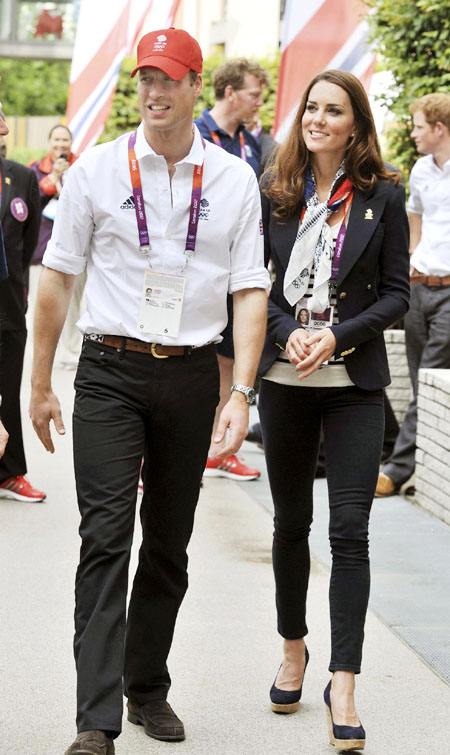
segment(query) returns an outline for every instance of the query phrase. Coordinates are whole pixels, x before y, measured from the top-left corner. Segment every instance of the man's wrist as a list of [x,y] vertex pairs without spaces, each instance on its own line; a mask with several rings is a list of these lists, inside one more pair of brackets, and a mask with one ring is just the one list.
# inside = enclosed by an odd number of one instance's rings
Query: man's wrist
[[231,394],[239,394],[243,396],[248,404],[252,404],[255,403],[256,397],[255,391],[254,391],[253,387],[240,383],[234,383],[231,388]]
[[35,379],[31,378],[31,388],[33,392],[38,393],[46,393],[51,392],[52,386],[50,381],[45,381],[41,379]]

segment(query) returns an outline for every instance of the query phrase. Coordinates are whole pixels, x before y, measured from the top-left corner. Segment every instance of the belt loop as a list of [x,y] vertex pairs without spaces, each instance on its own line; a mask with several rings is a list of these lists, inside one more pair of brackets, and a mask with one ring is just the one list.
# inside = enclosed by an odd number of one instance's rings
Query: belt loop
[[184,361],[190,361],[192,350],[191,346],[185,346],[184,348],[184,352],[183,357]]
[[122,344],[120,348],[119,358],[120,360],[124,359],[126,350],[126,345],[127,339],[126,337],[122,337]]

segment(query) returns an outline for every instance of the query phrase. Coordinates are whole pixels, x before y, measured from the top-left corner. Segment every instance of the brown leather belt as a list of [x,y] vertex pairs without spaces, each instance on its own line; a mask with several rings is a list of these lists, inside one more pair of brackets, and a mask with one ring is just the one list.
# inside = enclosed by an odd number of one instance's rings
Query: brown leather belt
[[207,348],[214,348],[214,344],[210,343],[200,347],[167,345],[145,342],[137,339],[121,337],[122,336],[92,334],[84,334],[84,340],[110,347],[114,347],[118,350],[126,350],[140,353],[149,354],[156,358],[166,358],[172,356],[191,356]]
[[417,283],[421,283],[431,287],[438,287],[443,286],[450,285],[450,275],[445,276],[441,277],[436,275],[428,275],[417,273],[413,273],[410,279],[411,286],[412,285]]

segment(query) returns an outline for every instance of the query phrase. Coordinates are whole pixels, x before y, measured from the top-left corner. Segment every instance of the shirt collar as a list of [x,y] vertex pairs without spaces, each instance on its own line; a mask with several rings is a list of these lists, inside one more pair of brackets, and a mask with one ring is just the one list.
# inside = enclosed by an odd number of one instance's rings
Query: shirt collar
[[433,155],[430,153],[422,157],[427,161],[429,169],[435,172],[439,175],[446,173],[450,170],[450,159],[445,162],[442,169],[439,168],[434,159]]
[[[177,165],[188,163],[199,165],[203,164],[204,154],[204,150],[200,133],[195,124],[193,124],[194,138],[190,151],[187,156],[178,162]],[[142,122],[138,127],[135,148],[135,153],[138,160],[147,155],[160,158],[161,156],[156,154],[145,138],[143,124]]]

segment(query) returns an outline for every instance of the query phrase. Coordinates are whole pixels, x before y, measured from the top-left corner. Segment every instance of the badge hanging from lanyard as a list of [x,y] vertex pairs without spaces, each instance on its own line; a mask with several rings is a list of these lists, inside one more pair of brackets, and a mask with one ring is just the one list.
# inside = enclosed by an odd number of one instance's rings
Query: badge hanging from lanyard
[[139,310],[138,326],[139,332],[171,337],[178,337],[186,280],[183,274],[189,261],[195,254],[203,176],[203,164],[194,166],[189,220],[184,255],[184,261],[179,276],[153,271],[151,267],[151,245],[146,217],[143,193],[139,165],[135,152],[136,131],[129,136],[128,147],[129,168],[134,200],[140,252],[146,255],[150,270],[145,272]]

